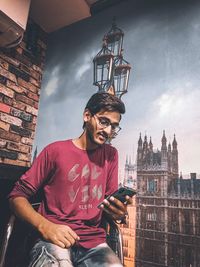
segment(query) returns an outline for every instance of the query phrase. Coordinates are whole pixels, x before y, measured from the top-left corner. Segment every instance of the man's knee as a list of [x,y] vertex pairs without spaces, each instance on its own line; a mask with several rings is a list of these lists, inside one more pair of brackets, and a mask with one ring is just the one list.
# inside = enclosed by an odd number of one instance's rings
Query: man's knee
[[35,267],[47,266],[58,267],[56,266],[65,267],[71,267],[73,266],[71,260],[70,254],[70,250],[68,249],[64,249],[58,246],[51,243],[40,240],[35,245],[31,251],[31,260],[29,266],[30,267],[34,266]]
[[83,254],[82,253],[82,257],[77,261],[77,266],[82,267],[88,266],[91,267],[123,267],[119,259],[116,255],[111,249],[108,245],[101,245],[94,248]]

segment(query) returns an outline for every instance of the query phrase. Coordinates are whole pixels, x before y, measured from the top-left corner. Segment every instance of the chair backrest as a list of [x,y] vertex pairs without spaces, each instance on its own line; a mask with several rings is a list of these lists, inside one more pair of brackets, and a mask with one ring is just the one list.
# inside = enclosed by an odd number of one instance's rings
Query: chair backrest
[[[12,213],[6,225],[2,242],[0,246],[0,267],[23,267],[27,266],[26,263],[28,259],[28,255],[30,248],[31,248],[33,239],[34,231],[32,227],[19,219],[14,215]],[[39,203],[35,203],[31,205],[37,210],[39,206]]]
[[[11,215],[7,224],[4,235],[3,241],[0,248],[0,267],[26,267],[28,262],[28,255],[32,245],[33,237],[33,229],[26,223],[21,221],[13,215]],[[111,220],[106,220],[106,225],[107,243],[116,254],[119,258],[123,264],[124,263],[123,256],[123,247],[122,236],[118,225]],[[37,204],[35,207],[39,206]]]
[[0,267],[23,267],[27,266],[26,261],[28,254],[31,245],[30,241],[32,237],[32,233],[33,231],[31,227],[25,223],[16,218],[14,215],[11,215],[6,227],[0,251]]

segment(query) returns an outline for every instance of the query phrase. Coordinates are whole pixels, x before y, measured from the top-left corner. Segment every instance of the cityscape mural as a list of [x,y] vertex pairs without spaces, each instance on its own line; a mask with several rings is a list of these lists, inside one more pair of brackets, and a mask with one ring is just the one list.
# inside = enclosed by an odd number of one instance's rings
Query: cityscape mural
[[124,239],[125,266],[152,267],[158,266],[183,267],[198,267],[200,260],[198,253],[200,242],[200,166],[199,162],[200,154],[200,108],[199,104],[200,94],[199,82],[200,56],[200,2],[193,0],[165,0],[161,1],[155,0],[131,1],[122,1],[118,4],[89,18],[53,33],[49,37],[49,44],[47,52],[46,68],[43,79],[35,145],[39,153],[45,145],[56,140],[78,137],[82,131],[82,115],[84,107],[88,99],[98,89],[93,84],[93,59],[101,48],[103,36],[110,30],[113,17],[115,17],[117,25],[124,33],[124,56],[132,66],[129,82],[128,93],[121,97],[126,106],[126,113],[123,117],[121,123],[122,131],[111,143],[119,150],[119,183],[137,188],[138,193],[133,205],[129,210],[129,217],[127,225],[122,228]]

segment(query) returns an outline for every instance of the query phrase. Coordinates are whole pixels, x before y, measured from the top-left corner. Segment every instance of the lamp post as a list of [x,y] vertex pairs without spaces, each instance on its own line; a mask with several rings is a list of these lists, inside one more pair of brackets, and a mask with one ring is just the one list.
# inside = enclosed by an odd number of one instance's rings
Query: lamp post
[[122,55],[123,47],[123,39],[124,35],[123,31],[116,26],[115,20],[113,20],[112,26],[109,32],[104,36],[103,41],[103,46],[102,48],[93,59],[94,67],[94,85],[98,86],[99,92],[109,92],[114,94],[121,99],[121,96],[127,92],[130,72],[131,67],[129,63],[123,59],[123,53]]

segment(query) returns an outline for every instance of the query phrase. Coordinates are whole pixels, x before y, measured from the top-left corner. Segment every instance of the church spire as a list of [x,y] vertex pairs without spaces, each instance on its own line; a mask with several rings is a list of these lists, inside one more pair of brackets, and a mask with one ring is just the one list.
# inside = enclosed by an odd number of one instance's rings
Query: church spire
[[171,143],[169,141],[168,148],[168,152],[171,152]]
[[174,177],[178,177],[179,173],[178,162],[178,154],[177,143],[176,138],[174,133],[174,138],[172,144],[172,170],[174,174]]
[[172,145],[173,146],[173,150],[177,150],[177,143],[176,138],[174,133],[174,137]]
[[166,165],[168,165],[167,152],[167,140],[165,134],[165,130],[163,130],[163,135],[161,141],[162,145],[161,146],[161,165],[163,170],[167,170],[168,166]]
[[143,146],[142,148],[143,142],[141,136],[141,132],[139,138],[138,142],[137,157],[137,163],[138,169],[139,169],[142,163],[143,151]]
[[141,132],[139,138],[138,143],[138,147],[142,147],[142,143]]
[[162,148],[160,149],[166,149],[167,148],[166,143],[167,145],[167,140],[165,134],[165,130],[163,130],[163,135],[161,140],[162,144]]
[[147,150],[148,146],[147,137],[146,133],[145,135],[143,145],[143,149],[146,150]]
[[152,141],[150,136],[149,147],[152,152],[153,150],[153,146]]
[[32,162],[33,163],[37,156],[37,146],[36,146],[33,157]]
[[131,165],[131,156],[129,156],[129,165]]
[[126,164],[128,164],[128,155],[126,155]]

